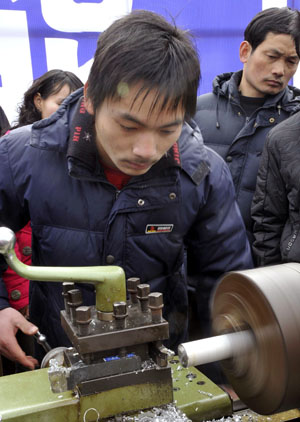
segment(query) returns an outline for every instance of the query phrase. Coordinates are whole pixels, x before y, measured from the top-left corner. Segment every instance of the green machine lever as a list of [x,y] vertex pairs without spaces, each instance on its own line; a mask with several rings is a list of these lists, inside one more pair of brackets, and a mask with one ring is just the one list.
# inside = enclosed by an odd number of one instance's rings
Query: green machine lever
[[126,301],[126,289],[125,274],[122,268],[117,266],[64,267],[30,266],[23,264],[17,257],[14,250],[16,239],[14,232],[8,228],[4,227],[0,227],[0,253],[3,254],[7,263],[16,273],[25,278],[34,281],[63,282],[90,283],[95,286],[96,294],[96,310],[103,312],[113,312],[113,302]]

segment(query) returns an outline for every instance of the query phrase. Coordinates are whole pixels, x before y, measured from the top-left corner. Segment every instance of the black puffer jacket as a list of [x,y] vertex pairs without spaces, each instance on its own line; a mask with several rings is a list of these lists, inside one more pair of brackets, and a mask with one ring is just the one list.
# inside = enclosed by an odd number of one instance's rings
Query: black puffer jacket
[[265,265],[286,262],[300,262],[300,237],[299,233],[300,225],[300,111],[270,131],[266,142],[257,179],[257,186],[252,205],[252,214],[254,221],[254,233],[255,239],[253,250],[258,259],[259,265]]
[[201,131],[205,144],[213,149],[224,158],[228,165],[232,176],[236,191],[237,201],[248,232],[248,236],[251,241],[252,225],[250,209],[256,183],[256,178],[262,151],[268,132],[278,123],[289,117],[300,104],[300,90],[292,87],[287,87],[277,95],[267,97],[263,106],[257,109],[248,119],[240,103],[238,88],[242,75],[242,71],[234,73],[225,73],[217,76],[213,82],[213,93],[202,95],[198,98],[197,109],[195,119]]

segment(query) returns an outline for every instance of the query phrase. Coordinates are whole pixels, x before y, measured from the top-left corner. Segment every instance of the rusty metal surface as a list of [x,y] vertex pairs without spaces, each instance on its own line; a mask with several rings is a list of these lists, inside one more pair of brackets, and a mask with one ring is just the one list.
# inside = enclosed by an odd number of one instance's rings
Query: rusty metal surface
[[155,368],[145,369],[138,371],[114,375],[93,380],[83,381],[78,385],[78,389],[81,395],[89,395],[128,386],[136,386],[143,384],[159,385],[160,387],[164,386],[164,390],[168,391],[169,397],[170,398],[169,402],[172,402],[173,398],[173,387],[170,367],[164,368],[153,367]]
[[[120,358],[118,357],[112,357],[104,359],[100,363],[86,364],[79,359],[76,361],[70,362],[70,370],[69,375],[67,378],[67,383],[68,389],[72,390],[79,384],[83,381],[112,376],[114,375],[128,373],[141,370],[141,358],[133,354]],[[66,350],[65,355],[72,354],[71,350]]]
[[218,286],[215,292],[212,305],[212,316],[214,333],[218,334],[250,328],[254,332],[256,348],[244,356],[234,359],[223,360],[223,368],[231,384],[243,402],[260,414],[269,414],[296,407],[300,404],[300,361],[299,357],[300,343],[300,314],[299,310],[300,296],[300,264],[287,264],[231,273],[227,274]]
[[78,328],[74,326],[64,311],[61,312],[61,320],[62,326],[74,346],[80,354],[92,353],[115,349],[135,345],[152,342],[159,340],[166,340],[169,336],[169,330],[168,323],[164,320],[159,323],[152,323],[150,310],[143,320],[137,319],[140,313],[129,311],[128,314],[128,322],[126,327],[122,329],[114,328],[113,323],[108,322],[98,321],[88,336],[83,336],[79,335]]

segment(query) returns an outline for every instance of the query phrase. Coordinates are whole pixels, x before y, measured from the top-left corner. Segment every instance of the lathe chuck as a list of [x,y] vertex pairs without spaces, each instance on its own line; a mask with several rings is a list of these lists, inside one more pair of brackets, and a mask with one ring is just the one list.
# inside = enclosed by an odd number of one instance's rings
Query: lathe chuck
[[242,400],[252,409],[261,414],[269,414],[299,406],[300,400],[300,264],[290,263],[227,274],[216,288],[213,298],[211,311],[214,334],[223,334],[229,332],[250,329],[254,336],[254,347],[249,349],[248,353],[233,357],[222,362],[223,368],[231,384]]

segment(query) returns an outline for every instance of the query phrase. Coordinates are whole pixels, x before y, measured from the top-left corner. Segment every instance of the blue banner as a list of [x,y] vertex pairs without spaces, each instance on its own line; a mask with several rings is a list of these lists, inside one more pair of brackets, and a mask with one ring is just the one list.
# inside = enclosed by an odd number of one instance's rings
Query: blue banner
[[[116,19],[134,9],[147,9],[161,14],[181,28],[191,30],[198,50],[202,72],[202,79],[198,93],[210,92],[213,78],[220,73],[238,70],[241,66],[238,54],[239,45],[243,39],[243,31],[254,15],[262,9],[262,0],[88,0],[0,0],[0,103],[11,122],[15,118],[18,103],[22,100],[22,96],[33,80],[48,70],[55,68],[73,71],[85,82],[92,62],[98,35]],[[300,1],[294,0],[291,6],[300,7]]]

